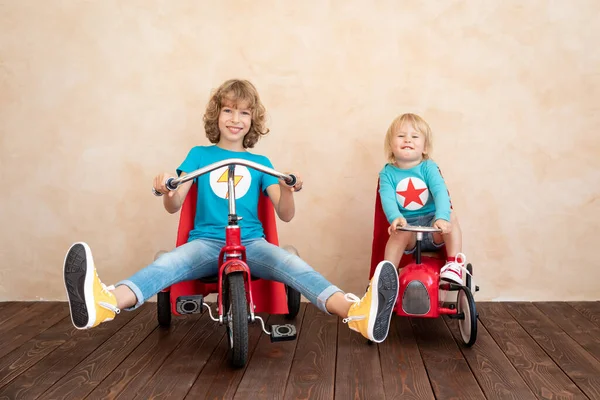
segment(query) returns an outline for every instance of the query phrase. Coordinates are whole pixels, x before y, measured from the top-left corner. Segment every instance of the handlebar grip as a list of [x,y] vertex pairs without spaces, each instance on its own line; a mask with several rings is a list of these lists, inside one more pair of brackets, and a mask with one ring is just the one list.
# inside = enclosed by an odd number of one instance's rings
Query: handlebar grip
[[297,178],[295,175],[291,174],[289,174],[290,179],[288,180],[284,180],[287,186],[291,187],[295,186],[297,182]]
[[166,186],[168,190],[173,191],[177,189],[177,185],[173,185],[172,182],[173,182],[175,178],[171,177],[165,181],[165,186]]
[[[171,177],[165,181],[165,185],[166,187],[169,191],[173,191],[177,189],[177,186],[172,183],[173,182],[175,178]],[[158,192],[153,186],[152,191],[155,196],[162,196],[162,193]]]

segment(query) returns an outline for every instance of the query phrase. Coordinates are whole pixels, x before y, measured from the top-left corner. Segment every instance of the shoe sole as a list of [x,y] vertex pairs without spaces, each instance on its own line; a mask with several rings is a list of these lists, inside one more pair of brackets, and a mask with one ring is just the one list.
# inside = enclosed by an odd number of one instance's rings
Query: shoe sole
[[382,261],[377,267],[373,276],[373,283],[377,282],[377,296],[372,296],[370,315],[376,315],[375,319],[370,319],[368,329],[369,338],[374,342],[379,343],[386,339],[388,334],[393,310],[397,300],[399,283],[398,277],[396,269],[392,263],[387,261]]
[[74,243],[66,254],[64,265],[64,282],[69,304],[72,323],[78,329],[85,329],[90,328],[96,316],[94,301],[93,297],[94,267],[93,258],[89,246],[84,243]]

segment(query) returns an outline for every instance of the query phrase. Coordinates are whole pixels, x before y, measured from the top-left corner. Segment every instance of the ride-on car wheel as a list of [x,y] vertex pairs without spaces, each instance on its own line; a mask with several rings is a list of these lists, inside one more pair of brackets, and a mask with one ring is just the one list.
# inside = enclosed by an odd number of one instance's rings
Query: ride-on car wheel
[[245,366],[248,358],[248,314],[245,285],[242,272],[232,272],[226,278],[224,288],[224,313],[227,319],[227,335],[230,348],[230,362],[233,367],[238,368]]
[[475,303],[471,291],[465,287],[462,286],[458,294],[457,305],[457,311],[460,316],[458,319],[459,331],[464,344],[470,348],[475,343],[477,335],[477,315]]
[[[472,288],[471,277],[473,273],[473,269],[472,264],[468,263],[466,267],[466,268],[469,273],[470,274],[466,274],[466,276],[465,285],[470,289]],[[472,292],[473,294],[473,291]]]
[[158,322],[160,326],[166,327],[170,326],[171,318],[170,292],[159,292],[157,295],[157,316]]

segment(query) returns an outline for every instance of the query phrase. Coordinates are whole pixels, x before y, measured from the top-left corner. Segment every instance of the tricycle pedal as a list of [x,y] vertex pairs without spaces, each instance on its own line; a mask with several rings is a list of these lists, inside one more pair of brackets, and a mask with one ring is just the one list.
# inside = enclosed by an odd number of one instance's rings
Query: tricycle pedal
[[181,296],[177,298],[176,305],[176,309],[179,314],[196,314],[202,312],[203,299],[203,295],[192,295],[188,296]]
[[287,341],[291,341],[296,339],[296,334],[297,334],[295,326],[291,324],[285,324],[281,325],[271,325],[271,342]]

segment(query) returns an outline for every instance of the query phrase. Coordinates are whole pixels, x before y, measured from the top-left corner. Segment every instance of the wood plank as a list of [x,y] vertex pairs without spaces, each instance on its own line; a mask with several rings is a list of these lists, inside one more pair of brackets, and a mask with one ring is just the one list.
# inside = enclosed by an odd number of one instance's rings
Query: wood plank
[[405,399],[409,400],[424,399],[435,399],[429,380],[413,331],[409,318],[393,316],[388,337],[383,343],[379,344],[379,353],[383,378],[386,399]]
[[514,366],[523,379],[538,398],[547,399],[583,399],[587,398],[579,389],[538,345],[504,307],[501,303],[481,303],[477,304],[480,321]]
[[338,317],[326,314],[310,303],[306,308],[304,317],[301,321],[301,328],[295,353],[284,397],[286,399],[320,399],[325,400],[334,398],[335,373],[336,365]]
[[0,391],[0,398],[6,396],[11,399],[35,399],[43,393],[104,342],[128,322],[137,314],[137,310],[130,313],[125,313],[111,322],[104,323],[93,329],[80,331],[69,340],[15,379]]
[[82,399],[88,394],[122,362],[153,330],[157,328],[156,309],[153,305],[143,305],[136,316],[62,378],[39,398],[46,399]]
[[477,342],[470,348],[465,346],[460,334],[457,321],[446,317],[444,320],[447,326],[452,333],[463,355],[470,367],[484,393],[488,399],[502,398],[503,399],[535,399],[537,398],[530,389],[482,324],[478,323]]
[[460,399],[486,399],[455,341],[442,318],[429,319],[423,318],[410,318],[430,381],[432,385],[436,398],[445,399],[455,398]]
[[56,303],[46,302],[24,303],[20,302],[10,306],[10,313],[6,315],[6,319],[0,323],[0,343],[11,339],[13,336],[12,330],[18,328],[25,323],[31,320],[35,321]]
[[[227,338],[224,335],[221,340],[210,357],[207,364],[202,370],[197,379],[188,393],[185,399],[232,399],[236,392],[238,386],[248,366],[248,362],[244,368],[235,369],[230,366],[228,358],[228,352],[229,346]],[[251,360],[260,338],[263,334],[258,321],[256,323],[249,326],[249,360]],[[264,313],[259,313],[258,315],[268,322],[269,315]],[[225,332],[225,327],[221,326],[222,331]]]
[[224,328],[206,316],[197,323],[180,344],[163,363],[158,370],[136,397],[142,399],[158,398],[183,399],[186,395],[202,370],[205,366],[209,358],[226,333]]
[[593,302],[569,302],[568,304],[570,305],[578,311],[597,326],[600,327],[600,302],[597,301]]
[[592,398],[600,398],[600,362],[591,355],[562,330],[544,314],[531,303],[507,303],[506,308],[513,316],[548,354],[586,395]]
[[[248,367],[237,389],[234,399],[282,399],[284,395],[289,374],[297,345],[297,340],[272,343],[269,336],[263,334],[260,339],[251,359],[249,360]],[[271,315],[268,321],[268,325],[279,324],[284,324],[288,322],[283,315]],[[302,322],[306,307],[306,303],[303,303],[296,319]],[[302,331],[301,323],[296,325],[297,332],[299,335]]]
[[69,314],[67,303],[62,302],[41,302],[27,308],[26,314],[30,314],[28,319],[24,320],[17,326],[1,335],[0,342],[0,359],[40,333],[59,322],[62,319]]
[[27,316],[23,316],[23,311],[35,303],[31,302],[3,302],[0,311],[0,334],[4,331],[7,321],[16,316],[22,315],[20,316],[23,318]]
[[335,385],[335,399],[343,400],[354,399],[381,399],[385,398],[385,394],[378,348],[376,344],[368,345],[367,340],[361,334],[350,329],[346,323],[339,319],[338,324],[338,346],[337,363]]
[[[137,348],[124,359],[118,367],[89,394],[88,399],[114,399],[118,398],[127,399],[134,398],[137,394],[160,367],[169,354],[176,348],[186,335],[201,318],[197,314],[183,317],[174,317],[169,328],[159,327],[151,332]],[[153,303],[147,305],[154,308],[157,306]]]
[[546,302],[542,303],[533,303],[539,309],[550,319],[555,323],[581,346],[598,360],[600,360],[600,327],[597,326],[568,304],[563,302]]
[[72,324],[70,316],[64,318],[57,324],[51,327],[26,343],[0,359],[0,387],[4,386],[13,379],[69,340],[79,331]]
[[11,301],[2,301],[4,302],[0,302],[0,324],[5,320],[13,316],[17,309],[17,302]]

